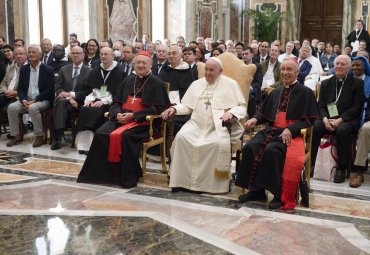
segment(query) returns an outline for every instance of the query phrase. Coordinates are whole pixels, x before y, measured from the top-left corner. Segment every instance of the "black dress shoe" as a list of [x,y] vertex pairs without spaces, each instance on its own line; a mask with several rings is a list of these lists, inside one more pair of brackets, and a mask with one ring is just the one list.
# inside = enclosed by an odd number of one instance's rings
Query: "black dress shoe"
[[268,208],[271,209],[277,209],[281,208],[282,204],[282,202],[278,197],[274,197],[273,200],[270,201],[268,205]]
[[130,175],[125,176],[121,185],[122,188],[128,189],[133,188],[137,186],[137,181],[134,175],[132,174]]
[[78,153],[81,154],[86,154],[86,151],[82,150],[78,150]]
[[59,138],[61,139],[54,140],[52,146],[51,145],[51,150],[57,150],[65,146],[65,143],[64,138]]
[[339,169],[339,167],[336,171],[334,178],[334,183],[343,183],[345,181],[346,175],[346,170],[344,169]]
[[267,197],[264,190],[262,191],[251,191],[245,194],[239,196],[239,198],[238,198],[240,202],[259,201],[263,201],[267,199]]
[[181,188],[177,187],[175,187],[170,190],[174,193],[182,191],[181,190]]

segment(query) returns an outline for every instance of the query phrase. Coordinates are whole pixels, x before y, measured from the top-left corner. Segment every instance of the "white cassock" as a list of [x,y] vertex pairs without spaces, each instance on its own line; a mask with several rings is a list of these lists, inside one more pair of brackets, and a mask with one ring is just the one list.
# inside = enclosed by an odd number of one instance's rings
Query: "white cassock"
[[[240,138],[244,130],[240,120],[246,118],[246,103],[241,90],[237,82],[221,74],[214,84],[208,84],[204,77],[193,82],[182,99],[181,104],[174,106],[177,115],[183,115],[192,113],[191,118],[181,129],[177,134],[171,148],[171,152],[170,187],[180,187],[196,191],[200,191],[212,193],[223,193],[228,192],[229,188],[231,161],[231,142],[237,142]],[[231,137],[227,128],[222,126],[222,120],[220,119],[226,111],[232,113],[239,121],[232,127],[232,132]]]

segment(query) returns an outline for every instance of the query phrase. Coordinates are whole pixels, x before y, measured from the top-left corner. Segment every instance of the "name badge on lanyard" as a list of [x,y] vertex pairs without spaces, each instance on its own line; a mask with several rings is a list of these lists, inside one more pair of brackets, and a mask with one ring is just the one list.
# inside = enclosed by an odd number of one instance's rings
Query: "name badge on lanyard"
[[107,85],[105,85],[106,81],[107,80],[109,76],[111,71],[109,71],[105,77],[104,79],[104,74],[102,70],[101,69],[101,73],[103,80],[104,84],[101,85],[100,92],[100,96],[102,97],[106,97],[107,95]]
[[327,105],[327,107],[330,119],[331,118],[338,117],[339,115],[339,114],[336,103],[331,103]]
[[100,95],[101,97],[105,97],[107,94],[107,86],[105,85],[101,85],[100,91]]
[[338,89],[337,83],[338,85],[338,80],[336,80],[336,89],[335,94],[336,98],[335,102],[334,102],[327,104],[327,108],[329,115],[330,118],[339,117],[339,113],[337,105],[337,103],[339,99],[342,92],[342,90],[344,86],[345,81],[347,77],[343,79],[341,88],[340,89],[338,94],[337,87]]

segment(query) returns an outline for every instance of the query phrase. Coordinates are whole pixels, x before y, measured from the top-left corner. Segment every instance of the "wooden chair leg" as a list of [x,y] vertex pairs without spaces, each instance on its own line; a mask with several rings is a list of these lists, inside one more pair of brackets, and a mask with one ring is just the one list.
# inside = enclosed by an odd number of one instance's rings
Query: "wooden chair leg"
[[146,175],[146,171],[147,155],[147,149],[148,148],[144,147],[142,153],[142,170],[143,178],[144,180]]
[[19,113],[19,133],[20,139],[22,142],[24,138],[25,128],[24,130],[23,117],[23,113]]
[[71,148],[75,148],[76,147],[75,143],[77,131],[77,128],[76,123],[78,115],[75,113],[71,113],[71,125],[72,137]]
[[161,144],[160,145],[160,153],[162,166],[162,170],[163,174],[167,174],[167,170],[166,157],[166,146],[165,142]]

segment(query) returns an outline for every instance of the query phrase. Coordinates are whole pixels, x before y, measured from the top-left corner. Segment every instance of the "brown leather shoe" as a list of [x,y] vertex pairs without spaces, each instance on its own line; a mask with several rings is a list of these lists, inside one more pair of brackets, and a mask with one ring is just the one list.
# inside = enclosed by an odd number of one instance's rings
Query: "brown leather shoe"
[[43,136],[36,136],[36,139],[33,144],[33,147],[39,147],[46,143],[44,140]]
[[21,143],[21,139],[20,136],[16,136],[12,138],[6,145],[7,147],[11,147],[20,143]]
[[352,173],[350,177],[350,179],[349,186],[355,188],[360,187],[361,185],[364,181],[364,177],[363,173]]

